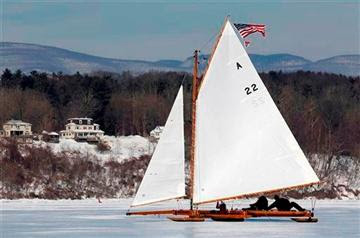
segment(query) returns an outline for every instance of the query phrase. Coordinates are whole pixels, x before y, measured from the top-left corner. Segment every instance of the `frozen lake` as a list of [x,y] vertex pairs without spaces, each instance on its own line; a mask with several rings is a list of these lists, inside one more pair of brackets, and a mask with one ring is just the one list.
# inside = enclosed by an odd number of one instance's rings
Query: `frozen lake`
[[[287,218],[273,218],[251,219],[237,223],[215,222],[210,220],[200,223],[178,223],[170,221],[166,217],[150,216],[137,216],[127,217],[125,214],[131,201],[127,199],[117,200],[104,200],[100,204],[96,199],[80,200],[81,201],[61,200],[54,201],[46,200],[0,200],[1,209],[0,226],[0,238],[45,237],[50,238],[67,237],[85,238],[98,237],[104,238],[111,237],[172,237],[177,238],[188,237],[201,238],[214,237],[311,237],[317,238],[322,237],[330,238],[335,237],[360,237],[360,201],[331,201],[318,200],[316,206],[316,215],[319,219],[319,223],[298,223],[291,221]],[[143,208],[147,209],[186,208],[186,203],[177,204],[176,202]],[[244,207],[253,200],[243,200],[236,203],[228,203],[228,207]],[[310,208],[311,201],[299,201],[300,205]]]

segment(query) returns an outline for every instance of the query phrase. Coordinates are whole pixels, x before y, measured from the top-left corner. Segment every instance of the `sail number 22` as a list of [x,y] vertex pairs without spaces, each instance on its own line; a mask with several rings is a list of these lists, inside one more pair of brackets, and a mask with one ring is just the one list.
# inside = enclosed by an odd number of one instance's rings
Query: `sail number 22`
[[245,87],[244,89],[247,95],[249,95],[253,92],[257,91],[258,89],[256,85],[257,84],[252,84],[251,87]]

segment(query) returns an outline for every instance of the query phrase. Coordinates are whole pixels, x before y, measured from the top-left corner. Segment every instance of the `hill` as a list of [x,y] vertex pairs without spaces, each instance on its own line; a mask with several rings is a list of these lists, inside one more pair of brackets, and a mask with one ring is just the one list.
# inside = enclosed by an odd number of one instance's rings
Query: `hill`
[[[134,73],[141,73],[154,70],[161,71],[184,71],[191,72],[192,68],[192,57],[189,57],[183,61],[166,59],[153,62],[141,60],[128,60],[107,58],[89,55],[55,47],[24,43],[0,42],[0,58],[1,56],[0,68],[2,72],[6,67],[13,71],[19,69],[27,73],[35,70],[43,72],[61,72],[65,74],[73,74],[77,72],[84,73],[88,73],[98,71],[105,71],[119,73],[126,71],[130,71]],[[249,54],[252,61],[259,72],[278,71],[283,71],[288,72],[300,70],[319,72],[324,72],[348,75],[349,76],[356,76],[360,75],[360,55],[341,55],[313,62],[309,60],[299,56],[288,54],[277,54],[267,55]],[[200,58],[200,69],[204,69],[209,55],[202,55]]]

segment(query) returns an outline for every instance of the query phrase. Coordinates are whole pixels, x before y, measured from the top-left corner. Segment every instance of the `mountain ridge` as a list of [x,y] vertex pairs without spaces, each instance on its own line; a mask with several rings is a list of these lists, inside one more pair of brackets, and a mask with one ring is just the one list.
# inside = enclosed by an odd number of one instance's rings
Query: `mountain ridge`
[[[89,73],[97,71],[106,71],[120,73],[127,71],[138,73],[153,71],[183,71],[192,72],[193,57],[189,57],[184,60],[163,59],[155,61],[118,59],[101,57],[52,46],[46,46],[37,44],[8,42],[0,42],[0,70],[7,68],[11,70],[15,70],[19,69],[27,73],[34,70],[48,72],[62,72],[66,74],[72,74],[77,72],[84,73]],[[284,53],[264,55],[256,54],[249,54],[254,65],[259,72],[278,71],[290,72],[299,70],[342,74],[350,76],[360,76],[360,55],[355,54],[349,55],[340,55],[322,59],[316,61],[312,61],[300,56]],[[200,60],[200,69],[204,69],[206,65],[209,55],[201,55]]]

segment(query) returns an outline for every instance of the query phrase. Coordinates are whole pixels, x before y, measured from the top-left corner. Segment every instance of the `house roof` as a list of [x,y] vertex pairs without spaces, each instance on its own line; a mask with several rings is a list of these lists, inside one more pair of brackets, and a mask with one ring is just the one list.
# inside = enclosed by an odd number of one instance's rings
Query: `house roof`
[[70,122],[72,123],[68,123],[65,125],[77,125],[77,124]]
[[150,132],[162,132],[164,128],[164,126],[157,126]]
[[74,132],[87,133],[104,133],[104,131],[100,130],[74,130]]
[[27,125],[31,126],[33,124],[25,122],[24,122],[20,120],[16,120],[12,119],[3,124],[6,125]]
[[73,130],[61,130],[60,133],[66,133],[64,132],[73,133],[104,133],[104,131],[100,130],[86,130],[77,129]]
[[77,118],[69,118],[66,120],[94,120],[91,118],[84,117],[81,117]]
[[43,129],[42,134],[47,135],[54,135],[52,136],[60,135],[58,133],[54,132],[47,132],[45,129],[44,131]]

